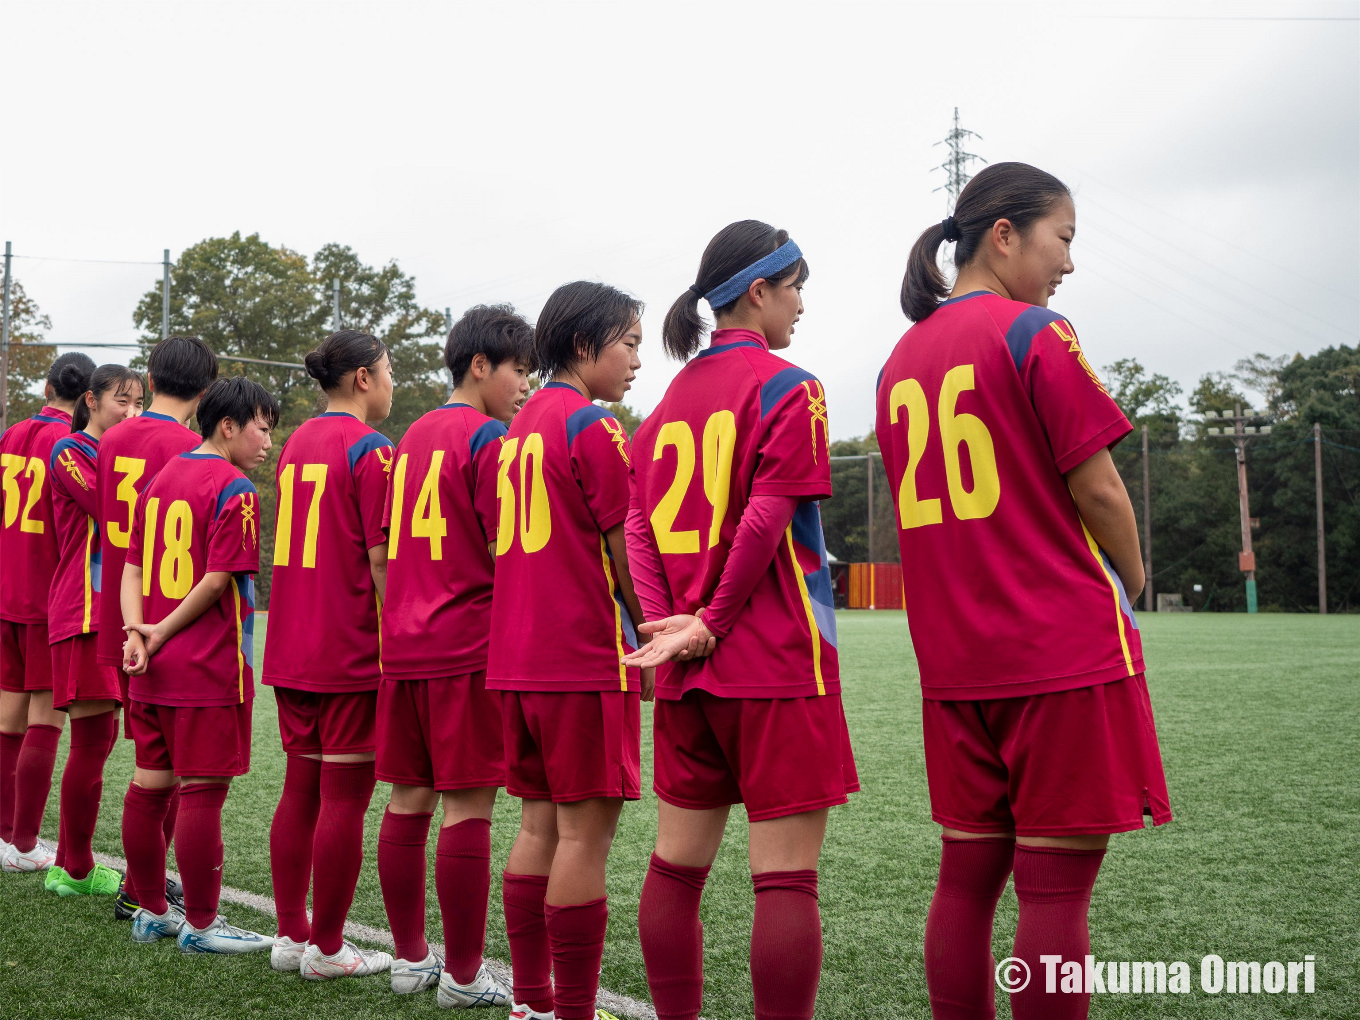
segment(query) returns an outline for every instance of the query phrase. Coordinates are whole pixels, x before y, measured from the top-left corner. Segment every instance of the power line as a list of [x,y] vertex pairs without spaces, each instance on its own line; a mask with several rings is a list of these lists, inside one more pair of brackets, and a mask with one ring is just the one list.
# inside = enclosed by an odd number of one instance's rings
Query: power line
[[37,256],[14,254],[13,258],[24,258],[39,261],[53,261],[71,263],[106,264],[145,265],[163,265],[158,261],[118,260],[104,259],[89,259]]

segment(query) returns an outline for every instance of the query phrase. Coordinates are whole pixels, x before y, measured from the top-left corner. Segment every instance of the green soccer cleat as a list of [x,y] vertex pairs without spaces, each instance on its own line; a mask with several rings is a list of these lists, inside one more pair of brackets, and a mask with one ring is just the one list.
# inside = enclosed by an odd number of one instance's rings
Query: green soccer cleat
[[104,865],[96,863],[84,879],[76,880],[64,869],[54,868],[49,871],[58,873],[55,881],[50,879],[47,885],[48,891],[55,891],[59,896],[66,897],[70,896],[115,895],[120,890],[122,878],[120,873]]
[[49,892],[55,892],[60,879],[70,877],[63,868],[53,865],[44,872],[44,889]]

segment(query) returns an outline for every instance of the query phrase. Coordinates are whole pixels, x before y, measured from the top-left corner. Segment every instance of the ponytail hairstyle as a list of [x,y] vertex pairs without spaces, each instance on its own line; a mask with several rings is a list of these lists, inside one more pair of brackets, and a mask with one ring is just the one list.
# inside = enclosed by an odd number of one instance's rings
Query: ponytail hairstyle
[[[713,237],[701,257],[696,283],[677,299],[668,312],[663,325],[663,345],[669,356],[685,362],[698,351],[709,328],[697,309],[699,298],[712,292],[721,285],[789,242],[789,233],[757,220],[743,220],[727,225]],[[795,276],[794,286],[804,283],[811,273],[807,261],[800,256],[795,262],[762,278],[774,284]],[[712,309],[715,315],[731,311],[740,299],[739,295]]]
[[[145,394],[145,385],[140,374],[126,366],[118,364],[106,364],[96,369],[90,377],[87,392],[92,393],[96,404],[104,393],[112,390],[117,394],[123,393],[134,384]],[[73,413],[72,432],[79,432],[86,428],[92,414],[82,393]]]
[[1002,162],[988,166],[971,179],[959,196],[953,215],[925,230],[913,245],[902,285],[900,301],[903,312],[912,322],[920,322],[933,313],[948,296],[950,287],[938,265],[938,249],[943,242],[956,241],[953,262],[959,270],[971,261],[996,222],[1006,218],[1023,236],[1034,222],[1049,214],[1059,200],[1072,197],[1069,188],[1054,176],[1027,164],[1016,162]]
[[328,335],[316,350],[311,351],[305,356],[304,363],[308,374],[318,381],[323,391],[330,392],[336,389],[345,375],[360,368],[370,368],[389,352],[387,346],[374,336],[357,330],[343,329]]
[[95,370],[95,364],[87,354],[72,352],[56,357],[47,374],[47,383],[51,385],[56,396],[63,400],[77,400],[88,389],[91,375]]

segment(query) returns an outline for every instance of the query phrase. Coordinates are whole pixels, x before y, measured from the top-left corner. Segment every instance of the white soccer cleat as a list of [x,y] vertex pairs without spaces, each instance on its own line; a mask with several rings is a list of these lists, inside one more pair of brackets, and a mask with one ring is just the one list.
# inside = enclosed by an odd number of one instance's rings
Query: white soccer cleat
[[556,1020],[554,1011],[540,1012],[532,1009],[524,1004],[514,1004],[509,1015],[509,1020]]
[[300,971],[302,960],[308,946],[307,942],[297,942],[288,937],[279,935],[275,937],[270,952],[270,960],[271,968],[276,971],[296,973]]
[[[510,992],[493,977],[483,962],[470,984],[462,985],[456,982],[449,971],[445,970],[439,980],[437,1004],[441,1009],[504,1006],[510,1002]],[[545,1014],[530,1013],[525,1016],[541,1017]],[[547,1014],[548,1020],[553,1020],[552,1014]]]
[[274,941],[272,937],[236,927],[227,923],[220,914],[209,925],[199,930],[186,921],[180,929],[177,941],[180,951],[184,953],[225,954],[232,955],[271,950]]
[[31,850],[26,852],[20,851],[14,844],[8,844],[0,863],[0,868],[9,873],[32,873],[46,870],[54,864],[56,855],[55,847],[39,839]]
[[185,924],[185,916],[182,910],[174,904],[167,903],[167,909],[163,914],[157,915],[141,907],[137,908],[132,917],[132,941],[140,943],[152,943],[164,938],[176,938]]
[[363,950],[346,940],[338,952],[329,956],[325,954],[314,944],[308,944],[300,965],[300,974],[305,980],[319,981],[345,977],[361,977],[388,971],[393,963],[390,953],[374,950]]
[[424,960],[414,962],[402,959],[393,959],[391,966],[391,987],[394,994],[410,994],[423,991],[440,981],[443,965],[443,959],[431,949]]

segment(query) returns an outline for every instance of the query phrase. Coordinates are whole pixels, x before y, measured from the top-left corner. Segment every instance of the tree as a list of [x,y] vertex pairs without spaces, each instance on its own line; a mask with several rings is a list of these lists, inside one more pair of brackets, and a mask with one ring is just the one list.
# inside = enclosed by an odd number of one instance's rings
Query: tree
[[56,350],[50,347],[30,346],[41,342],[52,325],[49,317],[41,312],[35,300],[29,297],[18,280],[11,277],[10,314],[10,342],[6,380],[6,423],[11,424],[36,413],[44,403],[41,386],[55,358]]

